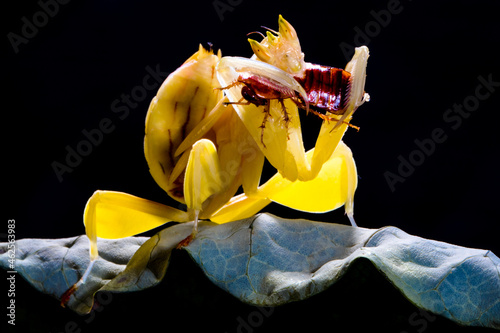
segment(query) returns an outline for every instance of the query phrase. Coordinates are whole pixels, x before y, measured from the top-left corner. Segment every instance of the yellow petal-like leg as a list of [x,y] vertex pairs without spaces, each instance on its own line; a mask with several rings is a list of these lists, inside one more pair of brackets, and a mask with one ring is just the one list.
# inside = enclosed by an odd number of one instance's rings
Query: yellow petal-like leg
[[[234,181],[232,178],[240,177],[240,184],[247,195],[256,191],[259,185],[264,161],[264,156],[257,143],[252,137],[244,124],[233,108],[232,111],[227,113],[221,118],[220,122],[215,125],[214,129],[217,134],[217,139],[218,151],[225,184]],[[230,196],[222,205],[217,208],[218,209],[230,199]]]
[[214,126],[213,129],[216,134],[217,151],[221,169],[221,179],[224,189],[219,193],[211,197],[209,205],[204,205],[200,218],[209,218],[230,200],[242,184],[245,193],[256,192],[259,185],[264,160],[264,156],[255,142],[246,129],[236,112],[231,108],[231,112],[226,112]]
[[225,205],[221,209],[211,216],[210,221],[221,224],[230,222],[242,219],[251,217],[257,213],[271,202],[271,200],[264,197],[253,196],[249,197],[244,194],[239,195],[234,197]]
[[350,148],[341,141],[333,155],[338,156],[342,158],[345,164],[346,171],[347,175],[347,193],[345,205],[345,212],[353,226],[357,226],[354,219],[353,215],[354,213],[353,209],[354,205],[354,196],[357,186],[357,182],[358,178],[357,171],[354,159],[352,155]]
[[68,289],[61,297],[61,305],[64,307],[69,300],[71,296],[86,280],[98,256],[97,237],[116,239],[135,235],[160,226],[169,221],[187,222],[190,218],[188,213],[151,201],[134,196],[123,192],[105,191],[96,191],[89,199],[85,208],[84,215],[84,222],[86,229],[86,233],[90,242],[90,263],[80,280]]
[[185,222],[189,220],[189,216],[186,212],[158,203],[121,192],[109,191],[96,191],[90,198],[87,203],[84,214],[84,223],[86,228],[86,232],[91,242],[90,254],[92,259],[97,258],[97,247],[96,243],[97,237],[112,239],[122,238],[132,236],[152,229],[162,225],[170,221]]
[[203,207],[203,203],[211,196],[220,192],[223,188],[220,176],[220,166],[219,159],[216,148],[211,140],[203,139],[196,142],[192,147],[186,169],[184,184],[184,196],[188,210],[194,211],[195,217],[195,229],[198,216]]
[[[299,181],[291,182],[278,173],[258,189],[259,191],[250,196],[243,194],[234,197],[210,218],[214,223],[224,223],[250,217],[258,212],[272,201],[276,202],[297,210],[315,213],[324,213],[338,208],[345,204],[345,210],[353,226],[356,226],[353,216],[353,199],[357,184],[357,173],[355,163],[350,150],[344,143],[340,142],[335,152],[324,165],[321,171],[313,181]],[[314,148],[305,155],[311,160],[314,153]]]
[[369,55],[369,49],[365,46],[355,48],[355,53],[352,59],[347,65],[345,70],[351,73],[350,82],[351,89],[349,101],[346,107],[345,113],[341,116],[329,115],[339,120],[337,121],[324,121],[321,128],[315,147],[315,152],[311,163],[312,173],[314,174],[319,171],[328,158],[333,152],[342,138],[347,128],[346,120],[348,122],[357,108],[367,100],[369,100],[369,96],[364,91],[365,86],[367,62]]
[[242,184],[244,192],[247,196],[251,196],[257,192],[263,168],[264,162],[264,156],[260,150],[256,147],[258,146],[254,145],[248,147],[248,155],[244,156],[242,166]]
[[[341,141],[330,159],[325,162],[317,177],[310,181],[298,181],[292,182],[278,174],[274,176],[267,182],[262,187],[261,193],[265,194],[271,200],[294,209],[310,212],[319,213],[327,212],[338,208],[344,204],[346,212],[352,223],[354,193],[357,185],[357,174],[355,164],[350,149]],[[307,157],[311,159],[315,150],[311,150],[307,153]]]
[[325,162],[327,162],[337,148],[342,139],[343,136],[347,129],[347,124],[342,124],[337,128],[337,122],[333,121],[324,121],[321,127],[320,132],[316,141],[314,152],[311,160],[311,164],[312,174],[315,175],[319,173]]

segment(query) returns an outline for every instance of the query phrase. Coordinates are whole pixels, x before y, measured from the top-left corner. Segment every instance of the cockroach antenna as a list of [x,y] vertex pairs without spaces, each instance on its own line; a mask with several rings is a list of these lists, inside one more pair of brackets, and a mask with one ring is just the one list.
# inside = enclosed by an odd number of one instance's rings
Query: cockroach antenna
[[248,36],[252,34],[258,34],[262,36],[264,38],[265,38],[264,34],[260,33],[262,32],[256,31],[251,32],[247,33],[247,37]]
[[272,32],[277,35],[279,35],[279,32],[276,31],[270,28],[263,26],[260,27],[262,28]]

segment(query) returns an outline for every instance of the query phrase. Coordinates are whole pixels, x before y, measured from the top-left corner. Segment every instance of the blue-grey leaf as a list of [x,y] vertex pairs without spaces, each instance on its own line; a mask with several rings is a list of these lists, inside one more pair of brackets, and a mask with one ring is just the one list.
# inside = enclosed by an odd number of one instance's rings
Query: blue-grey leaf
[[323,223],[304,220],[287,220],[262,213],[253,218],[222,225],[205,223],[200,226],[200,231],[196,238],[186,249],[207,275],[215,284],[247,303],[262,306],[274,306],[307,298],[324,290],[337,281],[356,258],[368,258],[415,305],[431,312],[442,315],[464,325],[482,326],[500,328],[500,260],[491,251],[466,248],[413,236],[393,227],[389,227],[373,230],[329,223]]
[[[92,309],[95,293],[104,290],[116,292],[131,291],[136,291],[154,286],[163,279],[170,257],[171,251],[179,242],[190,234],[192,230],[192,223],[186,223],[174,229],[167,228],[150,238],[144,237],[132,237],[115,240],[98,239],[99,256],[85,283],[80,285],[65,305],[79,314],[86,314]],[[72,286],[79,281],[89,264],[89,241],[86,235],[62,239],[24,239],[16,241],[15,252],[15,270],[38,290],[60,300],[63,294]],[[0,266],[6,270],[11,270],[9,260],[14,252],[8,252],[8,243],[0,243]]]
[[[416,306],[451,319],[459,324],[500,328],[500,260],[491,251],[467,248],[413,236],[393,227],[369,229],[303,220],[286,220],[264,213],[248,219],[220,225],[208,222],[200,222],[197,237],[185,248],[212,282],[246,303],[262,306],[274,306],[304,299],[321,292],[340,279],[351,263],[358,258],[367,258]],[[163,279],[172,251],[178,243],[192,232],[192,223],[185,223],[164,229],[149,239],[140,237],[117,240],[98,240],[100,258],[96,263],[87,283],[78,289],[68,302],[68,307],[79,313],[86,313],[91,309],[94,293],[100,290],[121,291],[136,291],[153,286]],[[21,240],[16,243],[16,270],[39,290],[59,298],[73,284],[78,281],[88,265],[88,239],[84,236],[67,239],[51,240]],[[9,271],[7,243],[0,245],[0,266]]]
[[[58,239],[24,239],[16,241],[15,262],[15,270],[37,289],[58,299],[74,284],[79,280],[89,264],[89,242],[87,236],[79,236],[70,238]],[[140,246],[145,242],[147,238],[132,237],[119,240],[99,240],[100,257],[96,262],[87,282],[78,289],[68,303],[68,307],[79,313],[87,313],[92,307],[94,293],[125,269],[127,263]],[[5,269],[9,269],[10,254],[5,243],[0,245],[0,266]]]

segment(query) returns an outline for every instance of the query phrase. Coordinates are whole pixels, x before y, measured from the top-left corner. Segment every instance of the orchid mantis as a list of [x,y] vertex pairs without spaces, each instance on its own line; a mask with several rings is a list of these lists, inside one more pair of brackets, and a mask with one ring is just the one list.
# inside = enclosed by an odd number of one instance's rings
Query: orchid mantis
[[[309,111],[309,106],[315,104],[299,81],[309,65],[305,63],[296,32],[291,25],[280,16],[279,21],[279,32],[270,33],[260,42],[249,40],[255,55],[250,59],[222,56],[202,47],[179,68],[169,75],[150,104],[146,119],[144,149],[150,172],[157,183],[170,197],[187,206],[186,211],[121,192],[107,191],[96,191],[87,202],[84,214],[84,221],[90,242],[91,264],[82,278],[63,298],[63,303],[85,279],[98,255],[96,238],[123,238],[147,231],[170,221],[183,222],[194,221],[193,237],[200,219],[209,219],[216,223],[225,223],[252,216],[273,201],[294,209],[317,213],[331,211],[344,205],[353,226],[353,198],[357,183],[356,167],[350,150],[341,140],[355,111],[368,97],[364,90],[368,52],[366,47],[357,48],[354,57],[346,66],[349,94],[340,113],[326,113],[314,148],[306,153],[303,144],[298,105]],[[264,106],[246,102],[241,93],[242,87],[235,83],[243,75],[256,75],[274,81],[291,92],[296,99],[288,98],[266,100],[267,112],[264,129],[262,131]],[[260,179],[265,157],[277,170],[277,174],[262,184]],[[244,193],[235,195],[241,187]]]

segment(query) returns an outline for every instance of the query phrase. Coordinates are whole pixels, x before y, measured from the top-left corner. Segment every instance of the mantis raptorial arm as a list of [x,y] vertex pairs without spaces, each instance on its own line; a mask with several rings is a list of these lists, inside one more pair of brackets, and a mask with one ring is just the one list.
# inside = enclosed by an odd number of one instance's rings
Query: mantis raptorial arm
[[[341,140],[349,124],[349,120],[356,109],[363,103],[367,96],[364,92],[364,85],[366,73],[366,65],[369,53],[367,47],[359,47],[347,67],[351,72],[350,77],[348,102],[342,115],[328,114],[328,119],[324,121],[317,139],[315,153],[312,160],[306,160],[297,105],[295,98],[305,98],[303,89],[291,75],[277,68],[255,60],[231,57],[222,58],[217,65],[217,76],[222,87],[231,87],[225,91],[228,98],[249,132],[271,164],[285,177],[292,181],[298,180],[305,181],[314,179],[323,165],[331,155]],[[242,103],[241,87],[233,83],[244,77],[258,76],[260,81],[269,83],[258,83],[257,87],[283,89],[289,97],[294,92],[296,97],[291,97],[284,100],[268,100],[270,110],[268,119],[263,134],[261,120],[258,116],[266,106]],[[283,109],[287,110],[285,118]]]
[[[316,213],[322,213],[334,210],[343,205],[352,225],[356,226],[353,216],[353,203],[354,193],[357,186],[357,171],[351,150],[341,141],[337,148],[327,161],[315,179],[310,181],[290,181],[278,173],[261,186],[260,186],[256,195],[242,194],[231,199],[229,203],[211,217],[211,220],[217,223],[223,223],[229,220],[246,218],[253,215],[272,201],[276,202],[293,209]],[[306,157],[310,162],[314,153],[314,149],[307,152]]]

